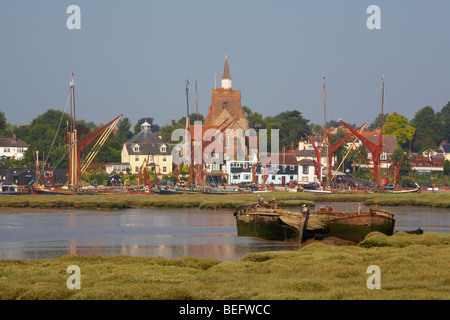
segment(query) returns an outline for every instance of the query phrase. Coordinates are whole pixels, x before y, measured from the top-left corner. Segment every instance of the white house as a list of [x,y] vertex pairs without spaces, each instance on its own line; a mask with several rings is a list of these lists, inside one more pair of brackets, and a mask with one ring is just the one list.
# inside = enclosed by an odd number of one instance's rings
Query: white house
[[315,163],[313,160],[309,159],[303,159],[299,161],[298,166],[298,180],[300,184],[306,184],[316,182],[318,182],[318,180],[315,173],[316,168],[315,167]]
[[12,138],[0,138],[0,158],[8,160],[15,159],[15,160],[19,160],[23,159],[24,155],[27,150],[29,146],[29,145],[24,142],[16,137],[15,133]]

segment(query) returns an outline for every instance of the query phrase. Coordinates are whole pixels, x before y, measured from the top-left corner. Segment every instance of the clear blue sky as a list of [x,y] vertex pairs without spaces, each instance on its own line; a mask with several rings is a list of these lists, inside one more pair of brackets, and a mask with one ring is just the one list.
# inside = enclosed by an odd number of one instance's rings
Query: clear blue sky
[[[162,125],[185,115],[186,106],[185,91],[186,78],[190,81],[190,108],[195,111],[194,82],[198,79],[199,111],[206,116],[216,73],[218,87],[223,71],[224,57],[227,49],[234,89],[242,89],[242,104],[266,116],[289,110],[298,110],[313,123],[323,124],[322,76],[327,76],[327,120],[340,118],[351,123],[372,122],[381,109],[381,74],[386,78],[385,112],[398,112],[411,119],[420,108],[430,104],[438,112],[450,99],[450,0],[418,1],[361,0],[357,1],[270,1],[242,0],[140,1],[82,0],[60,1],[2,0],[0,4],[0,110],[4,111],[8,122],[21,125],[30,123],[33,118],[51,108],[63,110],[67,99],[70,73],[74,72],[75,77],[78,117],[99,124],[108,122],[122,112],[134,125],[141,117],[155,117],[155,123]],[[366,27],[367,7],[374,4],[381,8],[381,30],[370,30]],[[81,30],[68,30],[66,8],[73,3],[81,8]]]

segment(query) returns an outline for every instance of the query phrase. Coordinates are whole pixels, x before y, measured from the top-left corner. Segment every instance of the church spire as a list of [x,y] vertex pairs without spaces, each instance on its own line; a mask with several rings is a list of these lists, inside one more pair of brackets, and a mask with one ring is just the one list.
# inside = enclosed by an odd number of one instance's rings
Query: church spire
[[227,53],[225,56],[224,72],[223,75],[221,79],[222,83],[222,88],[227,89],[231,89],[231,83],[232,79],[230,75],[228,62]]

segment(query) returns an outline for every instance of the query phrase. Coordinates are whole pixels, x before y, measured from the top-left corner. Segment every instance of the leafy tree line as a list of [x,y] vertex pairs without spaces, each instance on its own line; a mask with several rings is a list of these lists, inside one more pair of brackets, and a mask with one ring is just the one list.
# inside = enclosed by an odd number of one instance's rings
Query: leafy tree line
[[[39,151],[39,160],[42,164],[44,160],[50,167],[67,168],[67,148],[65,139],[67,132],[70,115],[58,110],[50,109],[38,116],[28,125],[18,127],[18,126],[7,123],[3,112],[0,111],[0,137],[4,138],[10,137],[14,134],[29,145],[23,160],[16,160],[2,163],[1,165],[6,167],[11,166],[19,167],[26,166],[30,167],[34,166],[36,154],[35,151]],[[121,162],[121,153],[124,142],[140,131],[140,125],[145,121],[151,124],[153,132],[161,129],[159,125],[153,124],[153,118],[150,117],[139,119],[131,132],[132,124],[128,117],[123,117],[116,126],[117,132],[109,137],[103,145],[96,157],[94,162]],[[77,130],[78,138],[82,139],[96,130],[104,126],[104,124],[97,125],[92,122],[87,122],[84,120],[76,120],[75,125]],[[82,154],[82,158],[89,152],[94,143],[86,147]]]
[[[0,137],[11,137],[14,133],[20,139],[28,143],[30,147],[19,165],[33,166],[34,160],[34,151],[38,149],[41,161],[46,160],[50,166],[67,167],[67,148],[64,141],[67,129],[69,115],[57,110],[50,109],[33,119],[30,125],[18,127],[7,122],[4,113],[0,109]],[[399,113],[385,114],[383,118],[383,134],[396,135],[400,148],[414,152],[420,152],[432,148],[436,148],[444,140],[450,141],[450,102],[436,113],[431,106],[426,106],[418,110],[410,121]],[[279,146],[287,150],[298,146],[298,141],[307,135],[323,133],[323,127],[306,120],[300,111],[284,111],[274,116],[264,116],[244,105],[244,111],[248,119],[249,127],[256,129],[268,129],[268,143],[270,144],[270,129],[279,129]],[[128,117],[123,117],[116,126],[117,132],[105,142],[94,162],[120,162],[123,143],[141,130],[141,124],[145,121],[151,124],[152,131],[161,133],[163,140],[170,143],[173,130],[186,127],[186,117],[175,119],[163,126],[154,123],[154,117],[140,118],[134,126]],[[79,119],[76,123],[79,138],[81,139],[94,130],[103,126]],[[380,114],[368,128],[373,129],[379,128],[381,123],[381,116]],[[338,121],[332,120],[327,123],[327,127],[341,125]],[[193,124],[197,119],[197,114],[191,114],[189,123]],[[353,155],[349,157],[350,164],[355,163],[357,157]],[[338,153],[343,155],[347,151],[341,148]],[[204,122],[204,116],[200,114],[198,120]],[[87,146],[86,152],[91,149]],[[356,127],[356,123],[351,125]]]
[[[412,119],[408,120],[404,115],[397,113],[387,113],[383,115],[383,134],[388,135],[396,135],[399,146],[403,149],[413,152],[422,152],[431,149],[438,148],[439,144],[444,141],[450,141],[450,100],[441,110],[437,112],[430,106],[426,106],[418,110]],[[381,114],[379,114],[371,124],[366,128],[370,130],[379,130],[381,126]],[[332,120],[327,122],[327,127],[338,127],[342,124],[338,121]],[[315,130],[322,133],[323,129],[316,125]],[[352,126],[357,127],[354,123]]]

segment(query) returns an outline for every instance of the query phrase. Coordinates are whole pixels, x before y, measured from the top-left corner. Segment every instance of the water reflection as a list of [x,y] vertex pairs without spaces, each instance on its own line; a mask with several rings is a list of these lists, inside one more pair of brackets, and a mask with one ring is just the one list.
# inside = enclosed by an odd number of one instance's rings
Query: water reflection
[[238,260],[248,253],[270,250],[294,250],[300,248],[301,244],[269,241],[254,238],[238,237],[234,218],[230,212],[199,210],[157,210],[131,209],[114,211],[79,211],[73,210],[46,212],[41,211],[12,213],[0,212],[0,259],[27,259],[50,258],[71,254],[92,255],[109,255],[124,254],[134,256],[161,256],[169,258],[188,256],[216,258],[222,260]]
[[[188,209],[161,210],[153,209],[134,209],[110,211],[95,211],[59,210],[55,211],[5,210],[0,211],[0,259],[29,259],[54,258],[63,255],[79,254],[84,255],[112,255],[123,254],[133,256],[162,256],[168,258],[188,256],[216,258],[222,260],[236,260],[242,258],[246,253],[279,250],[298,250],[302,245],[298,243],[262,240],[257,238],[237,236],[236,222],[231,212]],[[395,214],[396,224],[395,230],[411,230],[420,227],[426,232],[450,233],[449,210],[426,208],[384,208]],[[348,204],[334,204],[338,210],[353,210]]]

